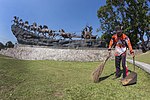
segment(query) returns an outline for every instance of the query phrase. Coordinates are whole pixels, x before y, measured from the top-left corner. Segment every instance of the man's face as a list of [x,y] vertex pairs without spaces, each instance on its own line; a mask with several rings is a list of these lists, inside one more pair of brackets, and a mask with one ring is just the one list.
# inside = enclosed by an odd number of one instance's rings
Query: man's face
[[117,36],[120,37],[122,36],[122,31],[120,30],[121,31],[117,31]]

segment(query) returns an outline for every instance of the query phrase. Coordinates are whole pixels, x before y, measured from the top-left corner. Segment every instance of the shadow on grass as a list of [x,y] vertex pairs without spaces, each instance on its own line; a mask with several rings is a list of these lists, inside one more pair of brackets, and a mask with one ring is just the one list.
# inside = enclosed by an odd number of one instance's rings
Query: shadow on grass
[[102,77],[99,78],[99,82],[105,80],[111,76],[115,74],[115,72],[111,74],[106,76]]
[[[107,79],[107,78],[109,78],[110,76],[114,75],[116,72],[111,73],[112,74],[102,77],[99,78],[99,82]],[[121,74],[123,74],[123,70],[120,71],[120,73],[119,73],[120,75],[119,75],[120,78]],[[130,70],[127,71],[130,72],[130,73],[133,72]],[[134,84],[131,84],[131,85],[134,85]],[[136,84],[136,83],[135,83]]]

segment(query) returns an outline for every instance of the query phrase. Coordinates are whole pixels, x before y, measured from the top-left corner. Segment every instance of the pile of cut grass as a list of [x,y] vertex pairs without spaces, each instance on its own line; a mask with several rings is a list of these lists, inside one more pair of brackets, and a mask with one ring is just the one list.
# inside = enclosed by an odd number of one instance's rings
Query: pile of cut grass
[[[106,65],[102,74],[101,79],[102,81],[98,83],[93,83],[90,76],[91,76],[91,72],[99,65],[99,62],[80,62],[48,61],[50,60],[40,61],[41,60],[36,61],[18,60],[3,56],[0,56],[0,99],[3,100],[58,100],[147,100],[149,99],[150,87],[150,75],[145,72],[144,71],[137,68],[136,71],[138,74],[138,79],[137,84],[128,86],[122,86],[120,82],[119,83],[119,79],[113,80],[115,68],[114,67],[114,61],[108,61]],[[133,65],[129,64],[128,65],[130,70],[134,69],[133,68]]]

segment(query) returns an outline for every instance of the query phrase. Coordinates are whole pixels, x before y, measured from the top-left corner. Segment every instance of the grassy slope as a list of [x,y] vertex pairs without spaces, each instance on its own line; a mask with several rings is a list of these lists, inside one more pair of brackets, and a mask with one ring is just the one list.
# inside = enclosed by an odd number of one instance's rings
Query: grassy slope
[[[65,100],[147,100],[149,99],[150,87],[150,75],[139,69],[136,69],[136,70],[138,74],[138,80],[137,84],[128,86],[122,86],[119,81],[119,79],[115,80],[112,80],[113,76],[114,78],[114,73],[115,69],[113,65],[114,61],[109,61],[106,65],[101,77],[103,77],[104,80],[97,84],[93,83],[90,76],[92,71],[98,66],[99,62],[68,62],[46,61],[24,61],[12,59],[8,59],[8,57],[2,57],[1,55],[0,60],[0,96],[2,100],[12,100],[16,99],[21,100],[60,100],[64,99]],[[128,64],[129,68],[129,69],[133,69],[131,64]]]
[[138,55],[136,56],[136,60],[139,61],[144,62],[150,64],[150,51],[147,52],[140,55]]

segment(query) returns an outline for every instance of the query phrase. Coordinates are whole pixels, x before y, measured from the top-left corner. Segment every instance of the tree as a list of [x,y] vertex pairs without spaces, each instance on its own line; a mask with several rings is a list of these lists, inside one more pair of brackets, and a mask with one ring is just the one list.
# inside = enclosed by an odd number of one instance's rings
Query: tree
[[13,48],[14,46],[14,44],[10,41],[8,41],[5,45],[6,48]]
[[[150,19],[150,9],[148,5],[148,2],[150,2],[150,0],[106,0],[106,5],[99,8],[98,12],[97,10],[97,15],[101,24],[100,25],[101,30],[105,32],[104,33],[103,35],[110,34],[114,32],[116,24],[117,25],[122,25],[123,27],[123,31],[128,35],[131,40],[132,45],[135,46],[139,41],[140,39],[142,42],[143,52],[147,51],[147,44],[149,40],[150,36],[150,25],[149,27]],[[144,38],[143,37],[145,34],[147,37],[147,42],[144,42]]]
[[5,48],[4,44],[1,42],[0,43],[0,50]]

